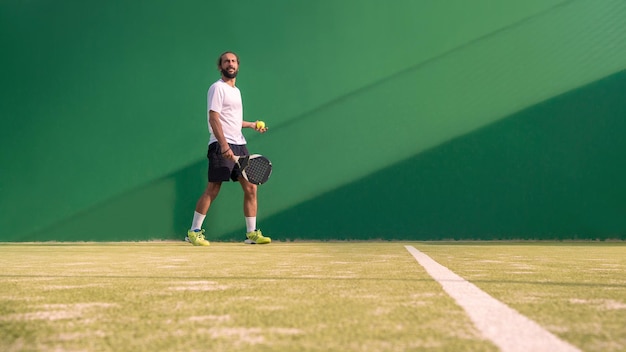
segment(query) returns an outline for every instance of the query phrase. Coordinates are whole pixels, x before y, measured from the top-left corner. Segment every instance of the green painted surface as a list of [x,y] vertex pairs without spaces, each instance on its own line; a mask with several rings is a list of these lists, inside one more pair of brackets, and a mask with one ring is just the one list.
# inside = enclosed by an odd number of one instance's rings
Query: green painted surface
[[[296,3],[288,1],[242,1],[235,6],[219,2],[108,2],[94,5],[80,2],[10,1],[0,4],[0,43],[4,49],[0,61],[3,70],[0,130],[0,240],[136,240],[158,238],[182,238],[190,222],[196,200],[205,186],[206,90],[218,77],[213,61],[224,50],[236,50],[243,60],[238,84],[243,92],[246,120],[265,119],[271,131],[263,136],[248,134],[250,150],[268,155],[276,166],[271,180],[260,189],[259,225],[275,239],[312,238],[330,239],[365,238],[435,239],[440,238],[626,238],[626,167],[623,162],[626,107],[623,93],[626,86],[626,3],[618,0],[495,2],[491,1],[397,1],[386,4],[373,1],[323,1]],[[205,221],[209,239],[240,239],[244,227],[239,186],[226,186]]]

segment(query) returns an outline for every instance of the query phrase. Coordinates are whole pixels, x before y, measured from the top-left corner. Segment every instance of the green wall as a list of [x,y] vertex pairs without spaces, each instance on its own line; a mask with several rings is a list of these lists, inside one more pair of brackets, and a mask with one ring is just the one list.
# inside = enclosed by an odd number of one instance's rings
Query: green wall
[[[623,137],[626,126],[626,4],[623,0],[439,1],[242,1],[235,3],[204,1],[109,1],[101,3],[32,1],[0,2],[0,64],[3,68],[0,134],[0,241],[182,239],[190,223],[193,209],[206,181],[206,90],[219,76],[213,64],[221,52],[234,49],[242,58],[238,84],[243,93],[246,120],[265,119],[271,130],[265,135],[247,134],[251,150],[268,155],[276,166],[271,180],[260,188],[259,226],[275,239],[389,239],[626,238],[626,144]],[[223,190],[204,223],[210,240],[241,240],[244,227],[239,186],[229,183]]]

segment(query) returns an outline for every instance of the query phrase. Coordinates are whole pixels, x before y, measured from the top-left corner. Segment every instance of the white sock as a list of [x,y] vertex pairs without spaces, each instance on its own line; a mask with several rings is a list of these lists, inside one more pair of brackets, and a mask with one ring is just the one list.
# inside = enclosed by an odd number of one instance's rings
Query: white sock
[[199,213],[196,211],[194,211],[194,214],[192,223],[191,230],[200,230],[202,227],[203,222],[206,216],[207,215]]
[[256,230],[256,217],[245,217],[247,232],[251,232]]

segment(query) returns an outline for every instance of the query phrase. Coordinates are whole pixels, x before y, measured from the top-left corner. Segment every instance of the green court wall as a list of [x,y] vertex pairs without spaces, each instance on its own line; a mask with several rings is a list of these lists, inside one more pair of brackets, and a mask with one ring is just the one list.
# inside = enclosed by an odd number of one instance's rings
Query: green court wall
[[[232,49],[242,57],[238,83],[243,95],[246,120],[265,119],[270,129],[264,136],[246,130],[250,151],[267,155],[275,164],[271,181],[259,187],[259,227],[275,240],[626,239],[626,13],[626,2],[621,0],[435,1],[292,1],[284,0],[224,2],[210,1],[23,1],[11,0],[0,3],[0,64],[3,71],[0,113],[0,241],[127,241],[184,238],[198,197],[206,185],[206,91],[219,76],[214,63],[221,52]],[[241,190],[237,184],[226,184],[204,222],[208,239],[216,241],[242,240],[244,231]]]

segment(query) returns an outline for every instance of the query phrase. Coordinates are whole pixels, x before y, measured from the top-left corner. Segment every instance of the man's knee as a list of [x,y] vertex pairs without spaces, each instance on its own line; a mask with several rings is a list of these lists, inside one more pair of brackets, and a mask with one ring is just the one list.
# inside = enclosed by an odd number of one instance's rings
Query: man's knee
[[209,182],[204,193],[212,199],[216,198],[221,188],[221,183],[211,182]]
[[244,194],[250,197],[256,197],[257,191],[257,186],[251,183],[246,181],[247,182],[241,182],[242,188],[244,192]]

